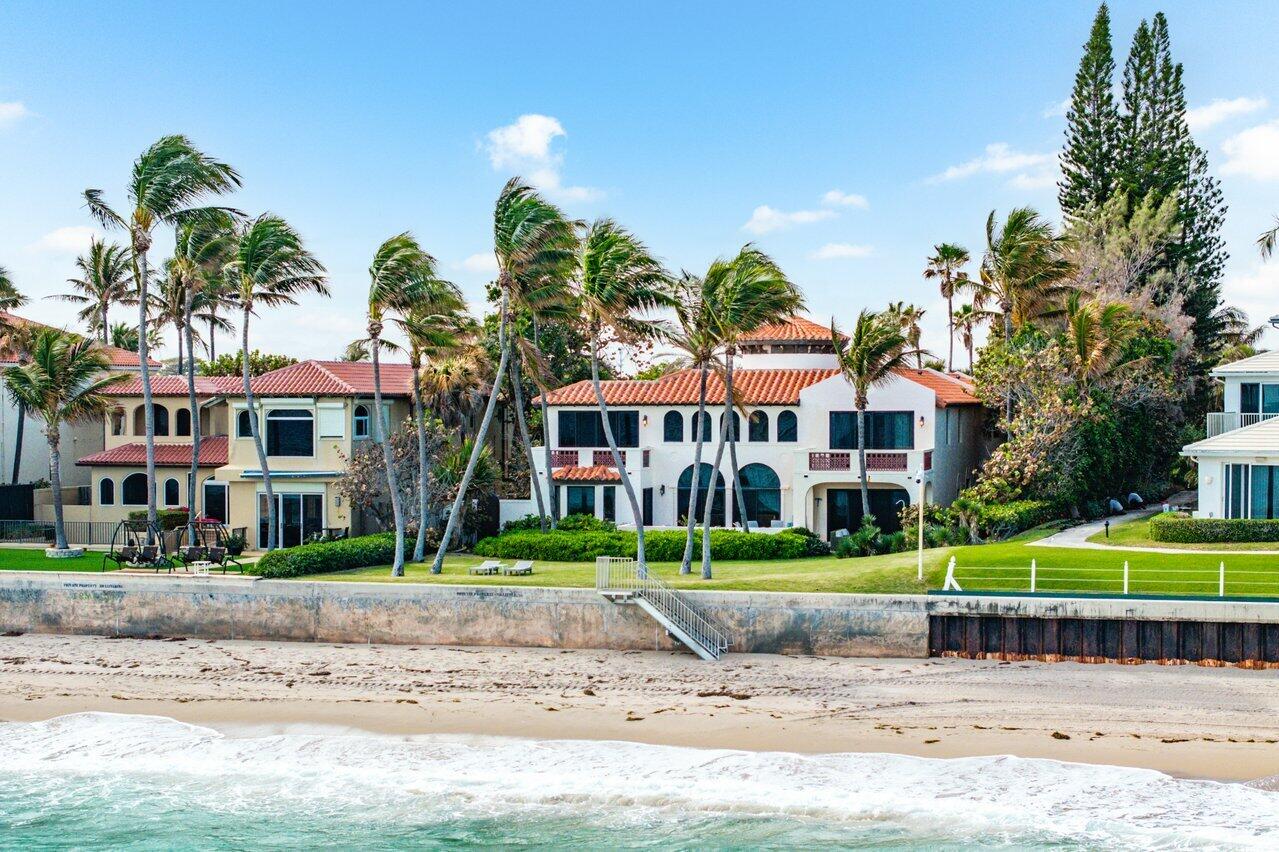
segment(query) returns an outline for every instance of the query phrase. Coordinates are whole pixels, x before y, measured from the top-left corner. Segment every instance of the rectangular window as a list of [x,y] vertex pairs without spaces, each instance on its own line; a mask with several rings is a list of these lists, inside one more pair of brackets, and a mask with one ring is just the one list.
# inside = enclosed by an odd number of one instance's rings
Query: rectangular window
[[247,409],[239,409],[236,414],[236,438],[252,438],[251,414]]
[[1242,383],[1240,386],[1240,407],[1239,409],[1241,413],[1260,413],[1260,385],[1257,383]]
[[[880,450],[908,450],[914,448],[913,412],[905,411],[869,411],[864,413],[867,432],[866,448]],[[830,449],[857,449],[857,412],[837,412],[830,412]]]
[[643,521],[645,525],[653,525],[653,488],[643,488],[642,497],[642,511]]
[[603,486],[603,520],[610,521],[616,521],[616,486]]
[[566,486],[566,514],[570,515],[577,514],[595,515],[595,486]]
[[1233,464],[1227,466],[1226,518],[1246,518],[1246,496],[1249,490],[1248,477],[1249,465]]
[[1274,414],[1279,413],[1279,385],[1273,384],[1266,384],[1261,386],[1261,413],[1266,414]]
[[1279,466],[1253,465],[1250,471],[1250,513],[1248,517],[1258,519],[1274,519],[1279,513]]
[[[558,446],[565,448],[580,447],[594,448],[608,446],[604,432],[602,418],[599,411],[561,410],[558,416]],[[609,417],[614,436],[619,448],[639,447],[639,411],[609,411]]]
[[277,409],[269,412],[266,419],[266,448],[268,456],[287,457],[308,457],[314,455],[314,431],[313,418],[310,412],[303,409]]
[[227,502],[227,484],[206,479],[203,484],[203,515],[214,519],[224,524],[228,522],[229,516]]

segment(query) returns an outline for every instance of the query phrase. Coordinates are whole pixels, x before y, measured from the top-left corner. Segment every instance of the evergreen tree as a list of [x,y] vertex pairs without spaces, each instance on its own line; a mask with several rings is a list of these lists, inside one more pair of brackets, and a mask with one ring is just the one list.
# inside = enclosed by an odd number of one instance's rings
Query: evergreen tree
[[1061,161],[1062,178],[1059,184],[1059,202],[1063,213],[1068,219],[1091,205],[1099,207],[1109,200],[1116,187],[1120,120],[1113,93],[1114,64],[1108,7],[1104,2],[1098,10],[1078,69],[1067,115],[1066,142]]

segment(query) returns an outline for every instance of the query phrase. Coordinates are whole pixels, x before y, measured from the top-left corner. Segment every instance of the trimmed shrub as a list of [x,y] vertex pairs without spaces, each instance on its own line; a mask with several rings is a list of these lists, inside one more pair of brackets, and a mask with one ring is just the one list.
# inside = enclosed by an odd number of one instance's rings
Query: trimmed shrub
[[[339,571],[378,565],[389,565],[394,561],[395,543],[394,532],[377,534],[304,545],[269,552],[256,562],[245,566],[245,573],[270,578],[286,578]],[[406,559],[411,553],[413,538],[406,540]]]
[[979,526],[987,535],[997,538],[1006,538],[1052,520],[1056,515],[1052,502],[1038,500],[1015,500],[1002,503],[985,504],[980,509],[978,519]]
[[[561,518],[556,525],[557,530],[574,531],[612,531],[616,529],[614,522],[601,520],[592,515],[584,514],[573,514]],[[530,514],[522,518],[506,522],[502,528],[502,532],[541,531],[541,525],[538,515]]]
[[[480,540],[473,549],[477,555],[493,558],[557,561],[590,561],[599,556],[634,557],[636,552],[636,533],[623,530],[578,531],[558,529],[544,533],[537,531],[516,531]],[[803,558],[811,548],[809,538],[792,530],[775,533],[748,533],[734,530],[714,529],[710,536],[712,558],[722,560],[779,560]],[[646,559],[655,562],[678,562],[682,557],[687,534],[677,530],[658,530],[646,532]],[[700,554],[701,530],[695,532],[695,554]]]
[[1170,512],[1154,516],[1149,523],[1150,536],[1153,540],[1172,543],[1279,542],[1279,520],[1249,519],[1193,518]]
[[[157,510],[157,522],[161,531],[167,531],[186,526],[188,519],[188,508],[163,508]],[[147,521],[147,509],[130,511],[127,518],[132,521],[143,522]]]

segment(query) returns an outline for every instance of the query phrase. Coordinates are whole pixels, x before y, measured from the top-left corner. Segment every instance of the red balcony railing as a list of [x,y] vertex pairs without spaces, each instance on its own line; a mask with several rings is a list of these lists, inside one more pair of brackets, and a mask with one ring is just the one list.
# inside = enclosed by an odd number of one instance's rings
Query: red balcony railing
[[[592,464],[598,466],[615,466],[615,461],[612,452],[607,449],[602,450],[594,450]],[[626,451],[618,450],[624,465],[626,460]]]
[[[809,469],[813,471],[851,471],[856,454],[852,452],[809,452]],[[907,470],[908,456],[907,452],[869,451],[866,454],[866,467],[868,472],[899,472]],[[925,458],[925,465],[931,470],[931,456]]]
[[577,467],[580,456],[576,450],[557,450],[551,452],[551,468],[572,467]]
[[907,467],[907,454],[903,452],[866,452],[866,471],[905,471]]
[[809,452],[809,469],[815,471],[849,471],[851,466],[851,454],[847,452]]

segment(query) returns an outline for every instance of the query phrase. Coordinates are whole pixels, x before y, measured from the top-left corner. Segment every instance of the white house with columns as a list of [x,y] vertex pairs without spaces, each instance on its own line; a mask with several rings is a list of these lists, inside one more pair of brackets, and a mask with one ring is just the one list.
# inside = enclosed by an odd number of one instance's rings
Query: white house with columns
[[[897,530],[899,507],[923,500],[946,505],[973,479],[983,451],[983,409],[967,377],[926,369],[902,369],[892,381],[869,392],[866,472],[859,469],[853,389],[839,372],[828,328],[797,316],[780,324],[763,328],[743,342],[735,362],[734,394],[738,404],[737,456],[748,525],[764,529],[806,526],[825,538],[838,530],[855,530],[861,521],[860,483],[864,474],[870,491],[871,509],[881,530]],[[615,380],[602,383],[611,421],[647,525],[677,528],[686,519],[693,476],[699,377],[695,370],[680,370],[654,380]],[[552,391],[547,395],[553,476],[562,515],[583,512],[631,526],[634,518],[605,438],[593,388],[586,380]],[[710,476],[725,402],[722,381],[710,377],[698,503],[702,503]],[[715,526],[742,525],[727,450],[715,480],[712,521]],[[536,513],[536,502],[531,499],[502,500],[502,522]],[[537,448],[531,486],[546,493],[545,452]]]

